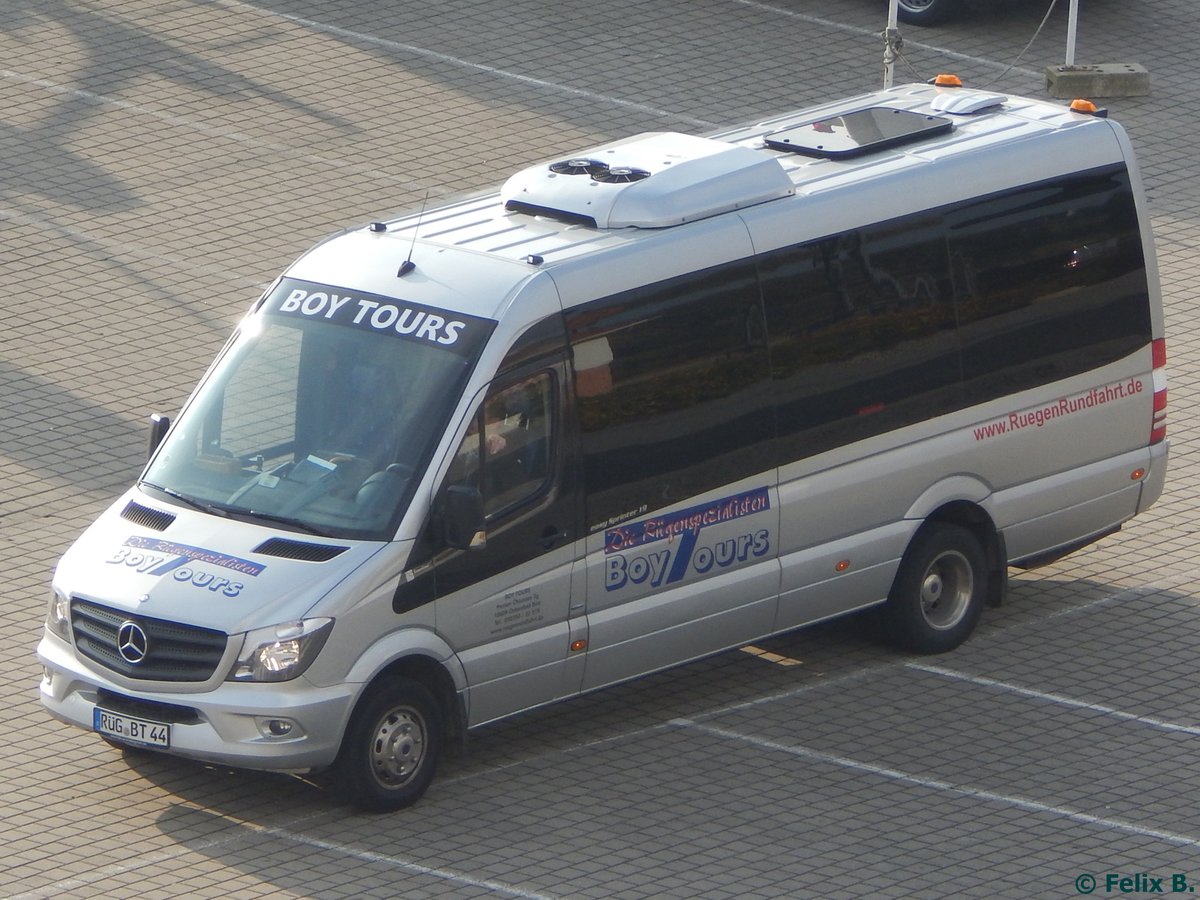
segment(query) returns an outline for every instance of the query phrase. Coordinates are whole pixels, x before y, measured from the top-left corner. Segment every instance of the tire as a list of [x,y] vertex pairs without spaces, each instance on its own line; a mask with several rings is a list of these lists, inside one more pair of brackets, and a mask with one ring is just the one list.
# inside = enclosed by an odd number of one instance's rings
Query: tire
[[927,26],[940,24],[950,19],[957,12],[961,5],[960,0],[898,0],[898,17],[900,21],[912,24]]
[[391,677],[374,684],[360,701],[348,725],[333,772],[335,786],[358,808],[371,812],[391,812],[410,806],[424,794],[434,776],[443,746],[443,728],[441,712],[431,693],[420,683],[407,678]]
[[906,551],[881,614],[885,635],[894,644],[917,653],[941,653],[954,649],[969,637],[979,620],[987,594],[988,570],[984,551],[976,537],[964,527],[946,523],[930,523],[919,530]]

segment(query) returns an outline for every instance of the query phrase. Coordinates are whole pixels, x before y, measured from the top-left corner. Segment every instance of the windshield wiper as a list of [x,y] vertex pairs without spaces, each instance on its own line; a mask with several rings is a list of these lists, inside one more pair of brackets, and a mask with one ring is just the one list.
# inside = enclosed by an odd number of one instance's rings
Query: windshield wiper
[[226,509],[217,505],[201,501],[172,489],[143,480],[140,485],[160,492],[194,509],[229,519],[230,515]]
[[299,519],[260,511],[251,509],[251,510],[238,511],[247,516],[282,525],[301,531],[324,537],[334,537],[333,533],[319,528]]
[[324,537],[335,537],[333,533],[316,527],[296,518],[274,514],[257,510],[229,507],[201,501],[172,489],[143,480],[141,485],[162,493],[192,508],[224,518],[243,519],[256,519],[286,526],[294,530]]

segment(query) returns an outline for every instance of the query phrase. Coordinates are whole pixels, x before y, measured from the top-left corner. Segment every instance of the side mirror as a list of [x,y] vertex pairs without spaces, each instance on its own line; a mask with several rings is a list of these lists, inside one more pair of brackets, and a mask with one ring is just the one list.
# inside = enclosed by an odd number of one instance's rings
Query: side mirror
[[438,505],[442,536],[447,546],[459,550],[482,549],[487,545],[482,496],[477,488],[466,485],[449,485],[441,495]]
[[161,443],[167,432],[171,424],[169,416],[155,413],[150,416],[150,424],[148,444],[147,457],[153,456],[154,452]]

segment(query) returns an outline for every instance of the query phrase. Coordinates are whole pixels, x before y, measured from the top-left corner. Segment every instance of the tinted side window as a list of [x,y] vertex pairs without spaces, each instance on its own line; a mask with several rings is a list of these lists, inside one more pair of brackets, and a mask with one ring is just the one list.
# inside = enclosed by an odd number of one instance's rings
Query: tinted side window
[[541,373],[492,389],[475,415],[451,465],[448,483],[469,485],[481,491],[486,515],[490,518],[530,499],[545,487],[550,476],[554,433],[555,386],[550,371]]
[[409,564],[415,570],[430,562],[434,564],[415,579],[399,585],[392,606],[398,613],[501,573],[573,540],[582,530],[578,498],[577,451],[572,422],[570,393],[562,388],[568,379],[565,334],[560,317],[552,317],[532,326],[510,348],[480,406],[474,410],[467,434],[453,454],[439,492],[452,484],[477,488],[482,495],[487,529],[487,546],[482,550],[460,551],[447,548],[436,508],[420,533]]
[[774,386],[779,405],[780,463],[798,459],[950,411],[961,404],[959,349],[941,218],[936,214],[922,214],[775,251],[760,258]]
[[773,421],[760,298],[753,263],[743,260],[622,293],[575,309],[566,314],[573,355],[588,504],[587,521],[592,528],[610,518],[641,509],[658,507],[769,468]]
[[1083,372],[1123,357],[1151,340],[1145,264],[1135,208],[1127,173],[1122,166],[1028,187],[962,205],[947,213],[950,254],[963,338],[965,387],[968,403],[976,403]]

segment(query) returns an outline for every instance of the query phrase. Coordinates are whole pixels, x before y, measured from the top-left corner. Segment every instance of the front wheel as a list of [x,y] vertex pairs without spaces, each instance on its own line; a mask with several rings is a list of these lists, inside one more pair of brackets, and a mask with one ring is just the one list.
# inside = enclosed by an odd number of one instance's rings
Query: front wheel
[[442,749],[443,733],[440,709],[430,692],[421,683],[405,678],[386,678],[373,686],[360,702],[348,725],[334,769],[335,783],[355,806],[370,812],[390,812],[412,805],[423,795],[433,778]]
[[898,18],[903,22],[925,26],[939,24],[947,20],[955,14],[961,5],[960,0],[898,0]]
[[887,601],[882,608],[881,613],[887,636],[901,647],[918,653],[939,653],[954,649],[969,637],[980,617],[987,593],[988,570],[984,551],[976,537],[967,528],[947,523],[930,523],[920,530],[910,544],[902,560]]

